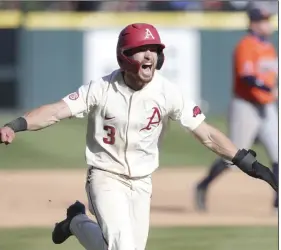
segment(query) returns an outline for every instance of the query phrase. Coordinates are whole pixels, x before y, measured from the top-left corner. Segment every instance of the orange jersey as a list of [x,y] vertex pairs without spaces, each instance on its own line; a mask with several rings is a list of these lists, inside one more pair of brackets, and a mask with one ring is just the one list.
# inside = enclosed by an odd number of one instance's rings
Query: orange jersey
[[244,76],[255,76],[256,78],[264,83],[264,85],[270,88],[275,88],[277,85],[278,63],[277,54],[274,47],[271,43],[261,40],[253,35],[249,34],[244,37],[237,45],[234,51],[233,59],[234,87],[234,94],[238,97],[251,101],[257,102],[261,104],[269,103],[275,101],[276,97],[274,91],[270,92],[267,92],[257,87],[252,87],[240,79]]

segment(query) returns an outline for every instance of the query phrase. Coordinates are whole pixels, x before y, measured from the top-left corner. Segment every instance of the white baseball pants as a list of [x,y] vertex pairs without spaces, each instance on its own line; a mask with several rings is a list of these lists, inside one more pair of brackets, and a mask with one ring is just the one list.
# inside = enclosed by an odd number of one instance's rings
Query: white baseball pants
[[70,228],[72,232],[83,246],[88,250],[144,250],[147,242],[149,229],[150,207],[152,188],[151,176],[140,178],[131,179],[118,175],[94,168],[90,168],[88,172],[86,187],[86,191],[88,196],[89,208],[90,212],[96,217],[98,224],[89,219],[87,215],[79,215],[74,218],[71,223]]

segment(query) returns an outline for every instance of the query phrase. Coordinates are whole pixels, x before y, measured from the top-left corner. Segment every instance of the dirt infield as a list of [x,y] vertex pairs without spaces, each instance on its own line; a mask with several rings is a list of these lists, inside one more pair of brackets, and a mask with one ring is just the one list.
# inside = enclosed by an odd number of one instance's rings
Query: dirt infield
[[[151,212],[151,226],[203,225],[277,225],[278,221],[278,217],[272,209],[271,205],[273,197],[273,193],[268,185],[261,181],[250,178],[239,171],[229,171],[212,186],[209,193],[209,212],[206,214],[200,214],[195,211],[193,200],[193,191],[195,183],[205,174],[205,169],[181,169],[163,169],[159,170],[154,174],[153,181],[153,192]],[[86,195],[84,189],[84,185],[86,170],[78,171],[25,171],[21,172],[17,171],[4,171],[0,172],[0,192],[1,202],[0,227],[15,227],[48,226],[52,225],[65,216],[65,208],[75,200],[78,199],[86,203]]]

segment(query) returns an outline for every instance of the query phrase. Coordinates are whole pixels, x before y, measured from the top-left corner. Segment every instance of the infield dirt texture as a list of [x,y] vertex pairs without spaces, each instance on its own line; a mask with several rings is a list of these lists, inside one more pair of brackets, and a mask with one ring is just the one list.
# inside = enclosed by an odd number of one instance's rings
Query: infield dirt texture
[[[273,197],[273,191],[267,184],[259,180],[252,179],[238,170],[229,171],[216,181],[209,192],[209,213],[205,214],[197,213],[194,208],[194,187],[197,182],[204,174],[207,169],[177,168],[160,168],[153,176],[153,191],[151,213],[151,226],[207,225],[278,225],[278,217],[273,211],[271,205]],[[84,170],[45,171],[47,170],[31,171],[0,171],[0,192],[1,202],[0,227],[20,227],[43,226],[52,226],[55,222],[64,218],[67,207],[77,199],[87,203],[84,187],[86,173],[86,169]]]

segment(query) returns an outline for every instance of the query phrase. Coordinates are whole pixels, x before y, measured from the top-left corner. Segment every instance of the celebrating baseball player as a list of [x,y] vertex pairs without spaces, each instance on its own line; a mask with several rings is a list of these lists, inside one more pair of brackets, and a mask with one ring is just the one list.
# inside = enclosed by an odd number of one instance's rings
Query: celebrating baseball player
[[66,218],[55,225],[52,237],[54,244],[60,244],[73,234],[87,250],[145,250],[149,230],[150,206],[152,191],[151,174],[158,168],[159,162],[158,140],[163,128],[163,122],[170,119],[180,122],[183,127],[192,132],[201,143],[217,154],[236,165],[244,172],[250,176],[266,181],[276,192],[279,186],[271,171],[256,160],[254,152],[243,148],[239,149],[222,133],[205,122],[205,117],[198,106],[191,100],[185,99],[176,84],[170,82],[162,76],[155,70],[160,70],[164,62],[164,51],[165,46],[161,41],[159,34],[155,27],[149,24],[141,23],[127,25],[120,33],[116,50],[117,60],[120,68],[105,76],[86,85],[82,85],[76,92],[68,95],[56,103],[40,107],[6,124],[0,130],[2,142],[9,144],[14,140],[16,131],[33,131],[45,128],[58,122],[63,119],[81,114],[87,115],[88,121],[86,140],[86,159],[88,170],[85,186],[88,198],[89,209],[96,218],[97,223],[91,220],[85,213],[85,206],[77,201],[68,208]]
[[[272,164],[273,173],[278,181],[278,112],[276,103],[277,99],[277,93],[278,63],[277,54],[273,45],[268,39],[272,32],[272,28],[270,24],[270,15],[264,12],[260,9],[250,9],[248,13],[250,21],[249,32],[240,40],[235,49],[233,55],[233,67],[234,77],[233,96],[230,107],[229,114],[229,133],[230,138],[238,148],[250,148],[255,141],[259,141],[265,147]],[[208,175],[197,185],[196,194],[196,202],[197,208],[201,211],[206,211],[206,196],[209,185],[219,176],[229,168],[229,164],[221,158],[214,162]],[[273,203],[273,208],[278,208],[278,195],[277,193]]]

